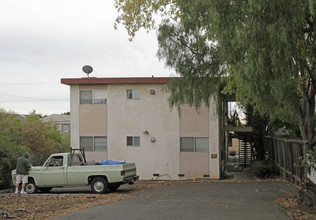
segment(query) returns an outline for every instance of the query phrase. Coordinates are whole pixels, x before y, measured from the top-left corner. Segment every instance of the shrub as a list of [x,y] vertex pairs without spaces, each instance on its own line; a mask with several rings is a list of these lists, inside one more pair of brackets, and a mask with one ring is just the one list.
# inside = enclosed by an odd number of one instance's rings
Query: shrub
[[308,151],[304,157],[300,156],[302,157],[299,158],[301,163],[300,165],[295,165],[298,167],[304,167],[305,171],[305,175],[310,174],[312,170],[316,170],[316,145],[313,149]]
[[266,178],[271,177],[278,174],[278,171],[273,161],[267,160],[255,160],[251,162],[251,169],[254,175],[261,178]]

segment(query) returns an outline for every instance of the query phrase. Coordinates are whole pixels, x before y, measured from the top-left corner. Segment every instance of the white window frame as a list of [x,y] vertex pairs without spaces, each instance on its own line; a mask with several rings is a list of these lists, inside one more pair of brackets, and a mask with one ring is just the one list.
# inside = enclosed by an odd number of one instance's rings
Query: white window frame
[[[108,147],[107,138],[107,136],[80,136],[80,148],[85,148],[85,151],[91,151],[89,152],[96,151],[107,151]],[[102,138],[103,139],[107,139],[105,140],[105,144],[104,149],[96,149],[97,147],[96,141],[97,141]],[[84,138],[91,138],[92,142],[92,146],[82,146],[83,144],[82,145],[82,141],[81,139]]]
[[[90,105],[107,104],[107,90],[103,89],[98,89],[96,90],[80,90],[79,95],[79,101],[80,105],[84,105],[86,104]],[[81,92],[91,92],[91,102],[90,99],[86,99],[88,100],[87,103],[83,103],[83,99],[81,99]],[[105,95],[105,97],[100,98],[96,98],[100,95],[100,93]]]
[[133,100],[137,99],[140,99],[140,90],[138,89],[129,89],[127,90],[126,91],[126,99],[135,99]]
[[[139,147],[140,145],[140,136],[126,136],[126,146],[131,147]],[[128,142],[132,141],[131,142],[131,143]]]
[[[209,138],[207,137],[180,137],[180,152],[199,152],[208,153],[209,151]],[[189,146],[191,150],[184,150],[183,143],[184,140],[191,141],[193,145],[194,146]],[[207,145],[206,151],[202,148],[199,149],[199,142],[203,144],[203,140],[205,142],[207,140]]]

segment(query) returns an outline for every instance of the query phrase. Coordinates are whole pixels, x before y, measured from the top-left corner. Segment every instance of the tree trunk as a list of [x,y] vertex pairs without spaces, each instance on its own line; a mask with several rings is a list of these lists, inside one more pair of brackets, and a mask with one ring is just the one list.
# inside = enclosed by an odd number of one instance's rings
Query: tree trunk
[[311,149],[316,145],[315,124],[315,90],[313,89],[312,82],[307,92],[303,92],[303,96],[302,100],[300,104],[299,119],[299,126],[303,140],[307,142],[309,149]]

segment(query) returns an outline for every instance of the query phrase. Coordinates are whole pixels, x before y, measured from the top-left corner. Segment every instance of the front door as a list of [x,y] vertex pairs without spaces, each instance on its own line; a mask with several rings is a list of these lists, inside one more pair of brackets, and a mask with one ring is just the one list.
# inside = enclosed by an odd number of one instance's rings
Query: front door
[[42,173],[42,182],[44,186],[62,186],[66,184],[65,179],[65,167],[64,160],[63,156],[52,156],[50,160],[47,165],[44,169]]

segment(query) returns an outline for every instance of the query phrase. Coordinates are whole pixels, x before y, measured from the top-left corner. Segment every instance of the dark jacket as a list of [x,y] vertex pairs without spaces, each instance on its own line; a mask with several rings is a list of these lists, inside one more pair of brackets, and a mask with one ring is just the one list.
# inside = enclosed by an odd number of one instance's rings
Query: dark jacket
[[29,154],[27,153],[28,152],[24,153],[22,157],[18,158],[17,163],[16,170],[16,174],[20,174],[27,175],[28,173],[29,168],[31,167],[30,163],[28,159],[29,158]]

